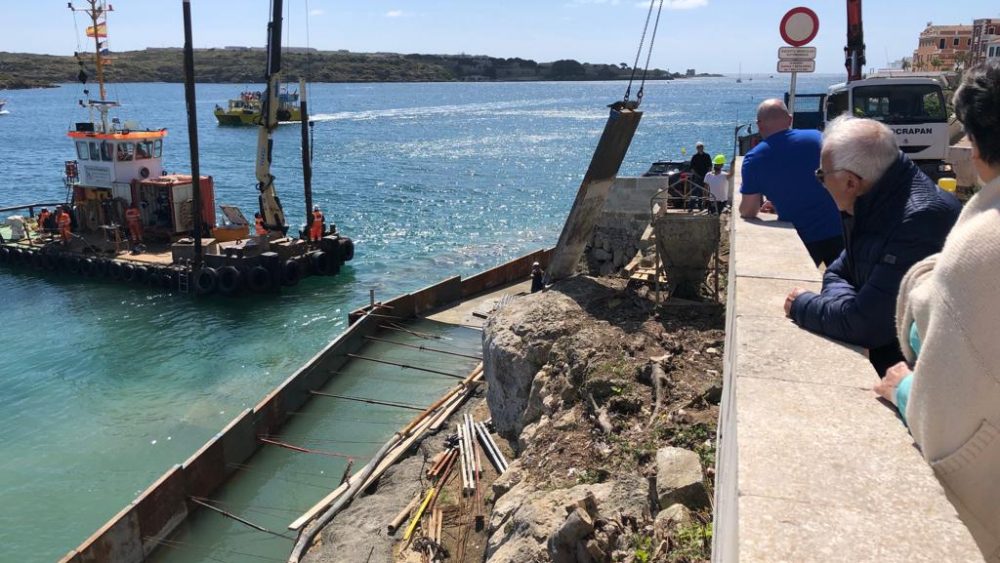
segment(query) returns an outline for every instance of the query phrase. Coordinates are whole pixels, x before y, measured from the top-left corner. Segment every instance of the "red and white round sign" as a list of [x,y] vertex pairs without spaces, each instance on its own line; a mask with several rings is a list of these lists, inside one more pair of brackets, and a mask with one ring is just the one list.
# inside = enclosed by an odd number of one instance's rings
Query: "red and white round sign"
[[796,47],[800,47],[805,45],[812,41],[817,35],[819,28],[819,21],[815,12],[808,8],[804,7],[796,7],[788,11],[782,19],[779,28],[782,39],[789,45]]

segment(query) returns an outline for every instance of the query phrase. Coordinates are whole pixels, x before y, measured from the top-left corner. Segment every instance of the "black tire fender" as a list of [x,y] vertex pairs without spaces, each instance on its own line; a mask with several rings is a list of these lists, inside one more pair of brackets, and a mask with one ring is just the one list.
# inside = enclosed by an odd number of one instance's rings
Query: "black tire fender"
[[237,292],[242,287],[243,276],[239,269],[231,265],[223,267],[218,270],[218,288],[221,293],[230,294]]
[[342,263],[352,260],[354,256],[354,243],[350,238],[342,237],[338,241],[339,251],[338,253]]
[[255,292],[263,292],[268,290],[271,285],[271,275],[269,271],[262,266],[256,266],[250,270],[247,276],[247,284],[250,289]]
[[128,283],[131,283],[137,280],[137,274],[135,265],[128,263],[122,263],[120,270],[120,279]]
[[218,288],[218,273],[213,267],[203,267],[194,275],[194,286],[195,290],[198,295],[207,295],[212,293]]
[[293,258],[285,261],[282,267],[282,283],[287,286],[294,286],[300,281],[303,275],[303,269],[301,264]]

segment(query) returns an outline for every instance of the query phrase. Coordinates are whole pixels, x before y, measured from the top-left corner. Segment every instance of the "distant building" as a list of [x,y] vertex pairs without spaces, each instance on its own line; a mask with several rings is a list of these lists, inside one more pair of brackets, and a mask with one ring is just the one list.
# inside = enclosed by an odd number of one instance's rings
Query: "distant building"
[[950,71],[955,70],[957,64],[963,63],[968,58],[972,43],[973,25],[933,25],[929,23],[920,35],[918,45],[913,55],[912,70],[917,71]]
[[986,60],[995,59],[1000,60],[1000,36],[995,36],[987,42],[984,46],[986,49],[986,57],[982,60]]
[[696,70],[694,69],[687,69],[686,72],[686,76],[689,77],[694,77],[696,74]]
[[990,43],[1000,37],[1000,19],[991,19],[987,18],[974,20],[973,25],[972,41],[970,48],[970,65],[978,63],[990,57],[988,50]]

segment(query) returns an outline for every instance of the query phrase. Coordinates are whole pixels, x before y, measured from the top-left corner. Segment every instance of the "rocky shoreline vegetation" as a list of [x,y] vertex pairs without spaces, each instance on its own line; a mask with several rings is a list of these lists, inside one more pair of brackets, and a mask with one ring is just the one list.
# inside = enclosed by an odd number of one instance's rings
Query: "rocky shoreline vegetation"
[[390,536],[385,525],[413,499],[418,498],[432,485],[426,473],[452,436],[449,430],[425,439],[412,454],[389,470],[375,486],[326,527],[304,561],[445,561],[505,563],[536,561],[574,562],[697,562],[710,560],[716,422],[720,397],[725,307],[716,302],[668,301],[657,311],[648,288],[631,286],[625,278],[579,276],[560,282],[547,291],[507,300],[491,314],[484,328],[484,381],[476,396],[452,417],[452,422],[467,411],[477,420],[488,419],[511,466],[501,475],[489,467],[482,475],[483,498],[480,505],[465,495],[454,478],[439,496],[444,522],[439,544],[429,545],[420,531],[404,543],[402,530]]
[[[292,48],[284,54],[284,79],[295,83],[301,77],[312,83],[362,82],[537,81],[557,80],[572,81],[607,80],[628,80],[633,73],[627,64],[593,64],[569,59],[541,63],[528,59],[493,57],[477,55],[443,55],[322,51]],[[0,52],[0,89],[16,89],[46,87],[77,81],[80,67],[75,57],[24,53]],[[195,72],[198,83],[258,84],[262,82],[262,71],[265,67],[265,51],[258,48],[229,47],[220,49],[195,49]],[[183,81],[182,51],[178,48],[150,48],[142,50],[117,52],[112,55],[112,64],[106,68],[108,80],[115,83],[153,82],[178,83]],[[652,68],[645,77],[650,80],[667,80],[713,75],[671,72]],[[91,54],[82,53],[85,72],[92,78],[95,74]]]

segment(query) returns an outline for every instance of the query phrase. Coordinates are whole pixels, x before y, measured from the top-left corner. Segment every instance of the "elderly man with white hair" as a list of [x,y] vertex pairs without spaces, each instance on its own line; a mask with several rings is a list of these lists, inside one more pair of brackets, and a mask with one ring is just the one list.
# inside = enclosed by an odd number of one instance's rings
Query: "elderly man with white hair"
[[961,209],[959,202],[950,194],[943,191],[899,150],[892,130],[878,121],[843,116],[831,122],[824,132],[820,163],[815,176],[829,191],[841,213],[844,228],[845,250],[826,270],[820,294],[794,287],[786,299],[785,312],[796,324],[813,332],[868,349],[869,358],[880,377],[903,357],[896,336],[894,317],[896,300],[902,278],[913,264],[932,254],[939,252]]

